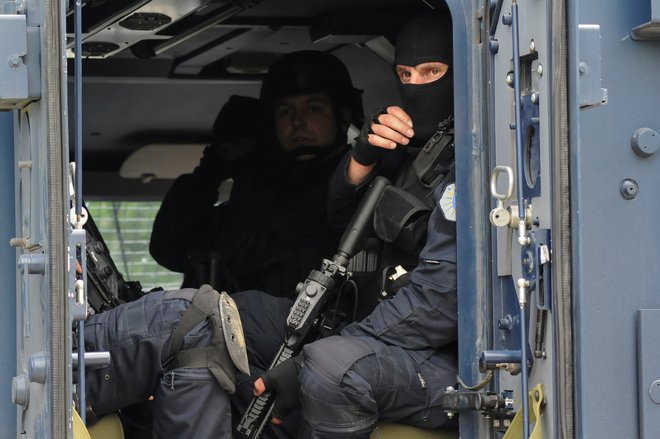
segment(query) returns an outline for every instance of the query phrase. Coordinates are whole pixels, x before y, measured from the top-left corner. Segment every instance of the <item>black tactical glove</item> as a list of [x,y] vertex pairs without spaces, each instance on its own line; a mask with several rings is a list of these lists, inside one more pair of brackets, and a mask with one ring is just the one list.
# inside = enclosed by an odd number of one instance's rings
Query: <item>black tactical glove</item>
[[221,144],[214,143],[208,146],[204,149],[202,157],[198,166],[194,171],[195,175],[202,178],[210,183],[215,181],[218,184],[223,180],[230,177],[235,177],[250,168],[259,164],[262,152],[255,151],[256,141],[251,139],[242,139],[231,142],[224,142]]
[[300,397],[299,399],[300,385],[298,379],[298,374],[304,362],[304,355],[300,354],[285,361],[274,368],[268,371],[261,377],[267,390],[275,395],[275,400],[272,413],[274,418],[283,419],[292,411],[300,406]]
[[371,128],[372,123],[375,124],[380,124],[378,117],[383,114],[387,114],[387,111],[384,107],[375,112],[370,119],[371,120],[366,121],[362,128],[359,136],[357,137],[355,145],[351,153],[352,157],[360,164],[367,166],[377,163],[384,155],[389,150],[370,144],[368,138],[368,134],[374,134]]
[[267,116],[260,101],[249,97],[233,95],[221,109],[213,125],[213,143],[205,148],[204,152],[199,165],[194,172],[197,177],[204,181],[217,186],[220,182],[229,177],[235,177],[251,167],[266,152],[258,149],[263,147],[263,132],[267,120]]
[[217,188],[220,183],[229,176],[229,163],[223,160],[220,149],[215,146],[217,145],[211,144],[204,149],[202,157],[199,164],[193,172],[195,176],[213,188]]

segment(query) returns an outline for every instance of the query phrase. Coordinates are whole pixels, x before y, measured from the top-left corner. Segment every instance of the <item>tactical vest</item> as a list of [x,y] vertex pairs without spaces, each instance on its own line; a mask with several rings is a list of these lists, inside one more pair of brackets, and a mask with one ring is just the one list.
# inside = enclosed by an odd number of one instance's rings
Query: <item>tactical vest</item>
[[433,193],[437,185],[447,174],[454,162],[454,141],[453,116],[440,123],[435,134],[417,151],[410,151],[405,157],[394,184],[386,188],[376,207],[374,217],[374,232],[383,244],[367,250],[356,257],[349,269],[358,273],[357,279],[360,289],[360,296],[366,299],[360,304],[361,314],[368,313],[378,301],[388,298],[407,282],[407,271],[417,266],[419,254],[426,240],[427,227],[430,215],[434,205]]

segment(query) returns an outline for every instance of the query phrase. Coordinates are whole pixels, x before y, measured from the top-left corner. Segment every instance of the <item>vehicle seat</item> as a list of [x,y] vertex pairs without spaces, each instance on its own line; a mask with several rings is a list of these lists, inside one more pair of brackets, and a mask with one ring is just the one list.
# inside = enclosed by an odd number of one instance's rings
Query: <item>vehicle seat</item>
[[120,419],[116,414],[107,415],[101,418],[90,427],[86,427],[75,409],[74,408],[73,419],[73,439],[124,439],[124,434],[122,424]]
[[387,423],[385,424],[378,424],[370,436],[370,439],[399,439],[403,438],[408,439],[459,439],[459,430],[451,428],[426,429],[400,424],[393,424]]
[[124,434],[122,424],[120,418],[115,414],[111,414],[103,417],[91,426],[88,429],[91,439],[124,439]]
[[[430,429],[426,429],[400,424],[378,424],[370,436],[370,439],[398,439],[402,438],[411,439],[459,439],[459,430],[450,428]],[[90,427],[89,427],[87,436],[74,434],[74,439],[124,439],[123,429],[119,417],[115,415],[107,415]]]

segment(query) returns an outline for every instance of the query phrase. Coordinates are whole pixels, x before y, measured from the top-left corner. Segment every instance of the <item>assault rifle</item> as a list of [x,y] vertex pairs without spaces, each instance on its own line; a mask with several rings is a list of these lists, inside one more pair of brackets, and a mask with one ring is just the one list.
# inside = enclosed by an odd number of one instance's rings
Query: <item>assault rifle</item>
[[112,259],[110,252],[98,228],[91,215],[84,207],[87,214],[87,220],[83,226],[86,231],[87,267],[88,304],[97,314],[117,306],[121,303],[135,300],[144,295],[140,281],[126,281]]
[[[295,355],[299,354],[309,335],[320,331],[325,304],[335,291],[346,279],[348,274],[347,265],[352,256],[363,248],[372,231],[373,213],[381,194],[390,183],[385,177],[377,177],[370,186],[341,239],[337,252],[331,260],[323,259],[321,270],[313,270],[304,282],[299,283],[296,289],[298,295],[287,317],[285,342],[281,346],[271,364],[269,370]],[[238,438],[253,439],[259,437],[266,423],[270,420],[274,402],[274,396],[267,392],[253,399],[236,429]]]

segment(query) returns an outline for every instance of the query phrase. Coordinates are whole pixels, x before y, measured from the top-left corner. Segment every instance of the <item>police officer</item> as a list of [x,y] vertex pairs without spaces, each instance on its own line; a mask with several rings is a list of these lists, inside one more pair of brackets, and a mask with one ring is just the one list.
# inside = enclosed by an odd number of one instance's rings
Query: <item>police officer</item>
[[[215,125],[215,142],[206,149],[200,164],[192,174],[179,177],[168,193],[155,220],[150,245],[150,252],[160,264],[174,271],[186,272],[184,287],[197,287],[208,282],[217,289],[232,292],[255,288],[279,296],[295,295],[295,286],[324,257],[336,249],[339,233],[328,230],[326,206],[329,178],[347,148],[347,129],[351,123],[361,126],[363,118],[360,92],[353,85],[347,69],[338,59],[329,53],[314,51],[302,51],[286,55],[274,63],[262,84],[259,107],[247,98],[232,98],[221,112]],[[227,177],[233,177],[234,184],[230,200],[218,206],[218,184]],[[237,143],[247,146],[243,155]]]
[[[217,306],[232,301],[208,287],[165,292],[151,292],[142,298],[88,318],[85,324],[85,342],[87,351],[110,351],[112,359],[111,365],[86,370],[87,398],[91,411],[98,416],[145,402],[153,396],[153,437],[231,438],[230,396],[248,377],[244,372],[237,380],[237,368],[247,373],[247,357],[253,366],[266,368],[282,338],[290,300],[254,291],[241,292],[227,309],[246,313],[243,335],[236,327],[224,327],[225,319],[217,320],[223,313]],[[336,246],[336,242],[328,243],[329,249],[317,246],[317,241],[328,234],[318,230],[326,225],[325,215],[327,179],[346,149],[346,131],[350,122],[359,123],[362,111],[360,94],[352,85],[348,71],[336,57],[325,52],[305,51],[285,55],[272,66],[262,86],[261,100],[272,116],[272,135],[277,137],[281,149],[269,164],[285,166],[285,171],[278,172],[280,180],[245,181],[244,197],[237,197],[224,224],[243,223],[223,231],[227,240],[236,239],[251,259],[241,261],[252,264],[250,272],[234,272],[244,285],[270,285],[269,280],[282,278],[276,270],[287,270],[287,264],[295,266],[295,272],[287,271],[292,282],[303,280],[314,266]],[[232,348],[244,335],[247,341],[247,355]],[[286,251],[298,251],[298,260],[289,257]],[[255,199],[247,198],[248,189],[254,190]],[[187,211],[183,210],[177,214],[185,219]],[[262,239],[272,242],[262,248]],[[255,279],[244,277],[253,272]],[[252,380],[246,383],[251,392]],[[275,288],[275,292],[289,292]]]
[[[339,336],[329,337],[305,346],[303,359],[289,363],[284,367],[298,371],[302,412],[314,438],[367,438],[377,421],[401,422],[427,428],[444,425],[449,421],[438,403],[442,390],[456,382],[456,343],[457,339],[455,201],[453,150],[450,155],[439,154],[431,172],[416,172],[420,182],[428,177],[433,186],[430,192],[433,208],[427,223],[427,235],[416,266],[408,276],[408,281],[391,300],[382,301],[365,319],[344,328]],[[417,158],[421,152],[408,149],[434,135],[453,107],[451,75],[451,26],[448,17],[428,14],[406,25],[397,38],[395,61],[404,107],[390,107],[376,116],[361,137],[346,164],[344,176],[354,197],[360,185],[370,179],[389,154],[400,151],[401,176],[416,165],[405,165],[405,157],[411,153]],[[292,384],[290,372],[279,368],[255,383],[255,393],[261,393],[266,387],[275,390],[283,400],[275,414],[283,415],[295,399],[285,389]]]

